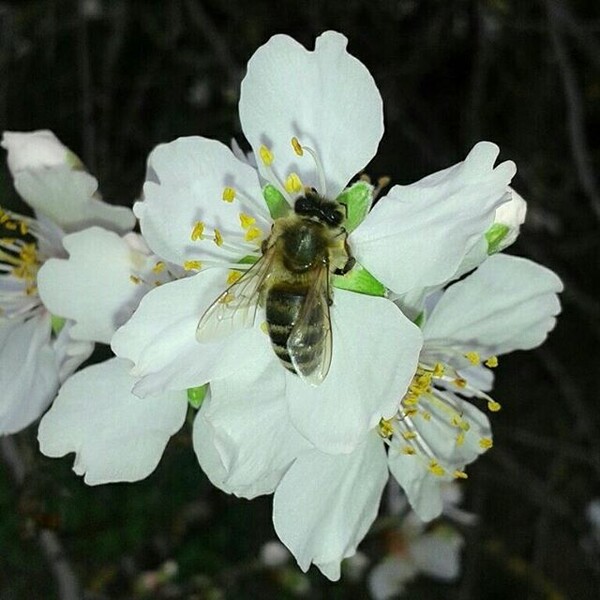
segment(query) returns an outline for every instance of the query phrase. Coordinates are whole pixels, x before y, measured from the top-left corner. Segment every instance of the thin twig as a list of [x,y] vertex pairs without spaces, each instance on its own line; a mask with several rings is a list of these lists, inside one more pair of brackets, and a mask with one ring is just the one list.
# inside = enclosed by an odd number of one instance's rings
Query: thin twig
[[[41,529],[38,534],[38,542],[53,574],[57,585],[60,600],[81,600],[82,596],[78,579],[66,555],[58,535],[53,531],[46,529]],[[27,468],[13,436],[1,436],[0,441],[0,450],[3,462],[6,464],[17,487],[21,487],[24,483],[27,475]]]
[[556,2],[552,0],[546,0],[546,5],[550,34],[562,81],[567,108],[568,129],[572,155],[581,185],[589,200],[596,216],[600,221],[600,192],[593,172],[585,129],[583,105],[583,99],[577,83],[575,71],[563,39],[561,22]]

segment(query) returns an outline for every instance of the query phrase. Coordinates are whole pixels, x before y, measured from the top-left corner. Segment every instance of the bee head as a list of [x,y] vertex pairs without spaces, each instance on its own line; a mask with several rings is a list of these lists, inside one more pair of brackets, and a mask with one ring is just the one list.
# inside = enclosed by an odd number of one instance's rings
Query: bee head
[[295,203],[294,208],[295,213],[301,216],[312,218],[326,225],[333,227],[341,226],[346,216],[343,205],[334,200],[329,200],[320,196],[315,192],[308,192],[303,196],[298,197]]

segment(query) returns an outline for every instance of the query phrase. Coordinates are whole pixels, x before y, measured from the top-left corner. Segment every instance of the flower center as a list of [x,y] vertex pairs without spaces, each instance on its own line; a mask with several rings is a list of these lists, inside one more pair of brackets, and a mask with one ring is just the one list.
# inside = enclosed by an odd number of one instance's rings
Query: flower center
[[[401,402],[397,414],[390,419],[381,421],[378,430],[379,434],[391,448],[422,461],[426,469],[435,476],[455,478],[467,478],[466,474],[456,460],[450,458],[454,451],[464,445],[466,437],[475,425],[463,409],[466,401],[456,394],[468,394],[473,397],[486,402],[489,411],[496,412],[501,408],[500,404],[487,394],[472,385],[451,366],[441,361],[431,365],[421,361],[407,392]],[[481,436],[477,442],[482,452],[492,447],[491,437]],[[471,365],[479,365],[481,361],[477,352],[469,352],[463,355]],[[483,364],[492,368],[498,364],[497,357],[491,356]],[[439,439],[439,430],[448,436],[447,440]],[[434,440],[432,425],[436,425]]]

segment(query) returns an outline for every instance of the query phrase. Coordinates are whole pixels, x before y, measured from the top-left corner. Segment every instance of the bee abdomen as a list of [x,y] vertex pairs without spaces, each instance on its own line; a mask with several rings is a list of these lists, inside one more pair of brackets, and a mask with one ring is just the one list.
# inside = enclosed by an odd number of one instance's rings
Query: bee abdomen
[[[308,290],[284,285],[279,285],[270,289],[267,296],[265,305],[267,326],[273,349],[285,368],[291,371],[295,372],[287,346],[288,339],[300,315]],[[304,346],[296,349],[295,356],[296,361],[302,363],[309,372],[313,362],[316,368],[319,361],[320,351],[325,340],[323,334],[321,310],[316,310],[303,321],[304,333]]]

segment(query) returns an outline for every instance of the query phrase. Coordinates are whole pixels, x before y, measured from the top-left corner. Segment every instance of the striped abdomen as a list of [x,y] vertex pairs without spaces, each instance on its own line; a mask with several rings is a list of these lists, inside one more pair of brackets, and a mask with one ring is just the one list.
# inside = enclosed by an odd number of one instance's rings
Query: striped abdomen
[[[301,314],[302,307],[309,292],[309,287],[284,282],[273,285],[268,291],[265,304],[267,326],[273,349],[283,366],[292,372],[296,373],[287,346],[288,339]],[[321,305],[315,304],[310,313],[302,320],[303,336],[302,334],[303,345],[294,349],[296,362],[304,366],[303,372],[310,372],[320,364],[320,358],[325,342],[325,330],[322,324],[327,317],[324,313]]]

